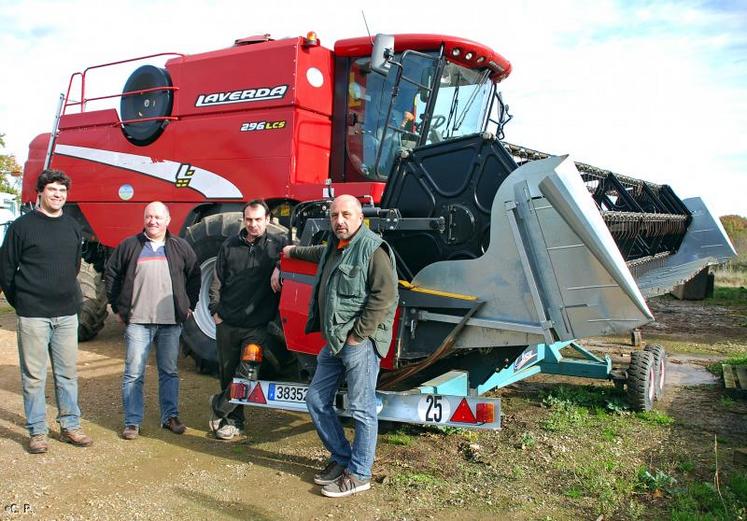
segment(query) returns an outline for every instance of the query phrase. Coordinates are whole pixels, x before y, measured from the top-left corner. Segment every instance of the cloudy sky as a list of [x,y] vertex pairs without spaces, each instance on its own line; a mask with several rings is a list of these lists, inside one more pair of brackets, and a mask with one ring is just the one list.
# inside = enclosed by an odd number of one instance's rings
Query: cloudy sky
[[[570,153],[574,159],[653,182],[670,184],[681,197],[702,196],[717,214],[747,214],[747,24],[747,1],[617,1],[593,0],[456,2],[452,1],[405,2],[399,1],[347,2],[333,9],[327,2],[300,2],[161,0],[123,2],[0,0],[0,133],[6,134],[6,153],[14,153],[21,164],[26,158],[28,144],[34,136],[51,128],[59,94],[67,88],[70,74],[89,66],[157,52],[195,53],[230,46],[236,38],[269,32],[274,38],[317,32],[323,45],[330,46],[338,39],[367,34],[360,11],[363,7],[372,33],[441,33],[477,40],[497,50],[512,62],[514,72],[501,86],[514,118],[507,128],[507,141],[558,154]],[[102,79],[101,95],[121,92],[121,79],[109,85]]]

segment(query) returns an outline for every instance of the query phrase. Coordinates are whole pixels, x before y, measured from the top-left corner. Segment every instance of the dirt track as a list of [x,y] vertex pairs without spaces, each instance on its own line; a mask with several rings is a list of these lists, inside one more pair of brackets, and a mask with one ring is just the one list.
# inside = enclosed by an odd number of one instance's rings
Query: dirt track
[[[576,442],[566,437],[537,436],[538,448],[547,437],[546,448],[527,455],[520,441],[529,432],[542,433],[537,425],[548,413],[535,402],[527,404],[523,398],[542,386],[542,382],[516,385],[504,392],[506,417],[503,432],[480,435],[479,442],[495,462],[476,467],[473,455],[465,455],[465,437],[420,433],[412,445],[400,447],[381,443],[374,471],[377,482],[371,492],[339,501],[321,497],[311,479],[325,456],[307,415],[252,409],[249,413],[248,437],[237,442],[220,442],[207,435],[207,397],[218,387],[215,378],[195,373],[190,359],[181,359],[181,417],[190,428],[182,437],[159,428],[155,368],[149,365],[146,377],[146,413],[143,436],[136,442],[121,440],[122,416],[120,393],[123,351],[120,326],[111,318],[95,341],[80,344],[79,364],[80,400],[86,430],[96,439],[93,448],[80,449],[51,440],[48,455],[27,454],[13,313],[0,314],[0,451],[5,465],[0,483],[1,519],[185,519],[358,519],[481,519],[595,519],[595,502],[573,503],[562,495],[542,497],[556,478],[546,463],[547,454],[566,451]],[[672,390],[660,405],[682,425],[682,436],[645,430],[634,434],[641,439],[641,458],[656,459],[652,454],[687,453],[700,446],[705,466],[714,432],[734,446],[747,444],[746,407],[713,412],[720,393],[717,388],[687,387]],[[466,472],[470,475],[452,486],[447,479],[432,486],[416,481],[422,468],[434,473]],[[515,474],[528,464],[527,457],[546,468],[544,476],[518,480]],[[48,421],[56,432],[54,401],[50,376],[48,390]],[[492,487],[482,488],[482,469],[493,477]],[[480,500],[462,500],[472,494]],[[740,342],[747,337],[742,327]]]

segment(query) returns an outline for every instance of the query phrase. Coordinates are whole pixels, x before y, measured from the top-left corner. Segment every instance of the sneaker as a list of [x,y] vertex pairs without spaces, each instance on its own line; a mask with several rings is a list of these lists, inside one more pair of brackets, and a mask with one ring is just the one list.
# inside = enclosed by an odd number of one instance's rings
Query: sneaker
[[323,496],[336,498],[349,496],[370,489],[370,479],[364,480],[360,480],[356,478],[346,470],[344,470],[338,479],[332,483],[329,484],[322,487],[321,492]]
[[136,425],[127,425],[122,433],[122,438],[126,440],[133,440],[138,438],[139,434],[139,427]]
[[241,430],[236,426],[230,423],[226,423],[215,431],[215,437],[221,440],[230,440],[239,435]]
[[36,435],[32,435],[29,441],[28,448],[28,452],[32,454],[37,454],[46,453],[48,450],[48,438],[46,434],[38,434]]
[[186,430],[185,424],[181,422],[177,416],[171,416],[166,422],[162,424],[162,428],[167,429],[174,433],[179,435],[183,434]]
[[219,398],[220,394],[214,394],[209,398],[209,402],[211,413],[208,423],[210,431],[215,434],[221,426],[222,418],[216,414],[215,407],[216,400]]
[[314,483],[318,485],[327,485],[336,481],[342,474],[346,467],[337,463],[334,459],[330,459],[327,465],[318,473],[314,475]]
[[92,446],[93,442],[92,438],[84,433],[82,429],[78,428],[79,429],[70,429],[72,430],[63,429],[60,434],[60,441],[66,442],[78,447],[87,447]]

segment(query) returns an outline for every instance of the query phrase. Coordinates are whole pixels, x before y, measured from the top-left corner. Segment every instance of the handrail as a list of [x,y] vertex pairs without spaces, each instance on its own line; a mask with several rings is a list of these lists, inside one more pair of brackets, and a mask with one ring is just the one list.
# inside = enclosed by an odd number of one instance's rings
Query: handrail
[[[81,112],[85,112],[85,106],[86,102],[110,98],[119,97],[123,95],[130,95],[137,92],[126,93],[101,97],[89,98],[85,98],[86,76],[89,71],[121,64],[165,56],[185,57],[185,53],[167,52],[165,53],[160,53],[122,60],[91,66],[87,68],[82,72],[76,72],[71,75],[65,97],[65,103],[63,109],[63,114],[65,114],[68,106],[74,106],[79,105]],[[80,101],[74,102],[69,102],[73,81],[78,75],[81,78]],[[175,90],[175,87],[160,87],[154,90]],[[143,92],[148,91],[146,88]]]
[[81,105],[89,101],[96,101],[113,98],[122,97],[158,91],[169,90],[175,91],[180,89],[178,87],[170,86],[162,86],[145,89],[124,92],[119,94],[95,97],[89,98],[84,101],[67,103],[66,106],[70,106]]

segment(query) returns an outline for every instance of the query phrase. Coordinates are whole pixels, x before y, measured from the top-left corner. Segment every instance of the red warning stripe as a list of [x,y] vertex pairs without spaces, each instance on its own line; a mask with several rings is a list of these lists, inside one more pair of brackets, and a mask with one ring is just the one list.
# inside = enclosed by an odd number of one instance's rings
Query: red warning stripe
[[477,423],[476,419],[466,399],[467,398],[463,398],[458,406],[455,410],[450,420],[451,422],[466,423]]

